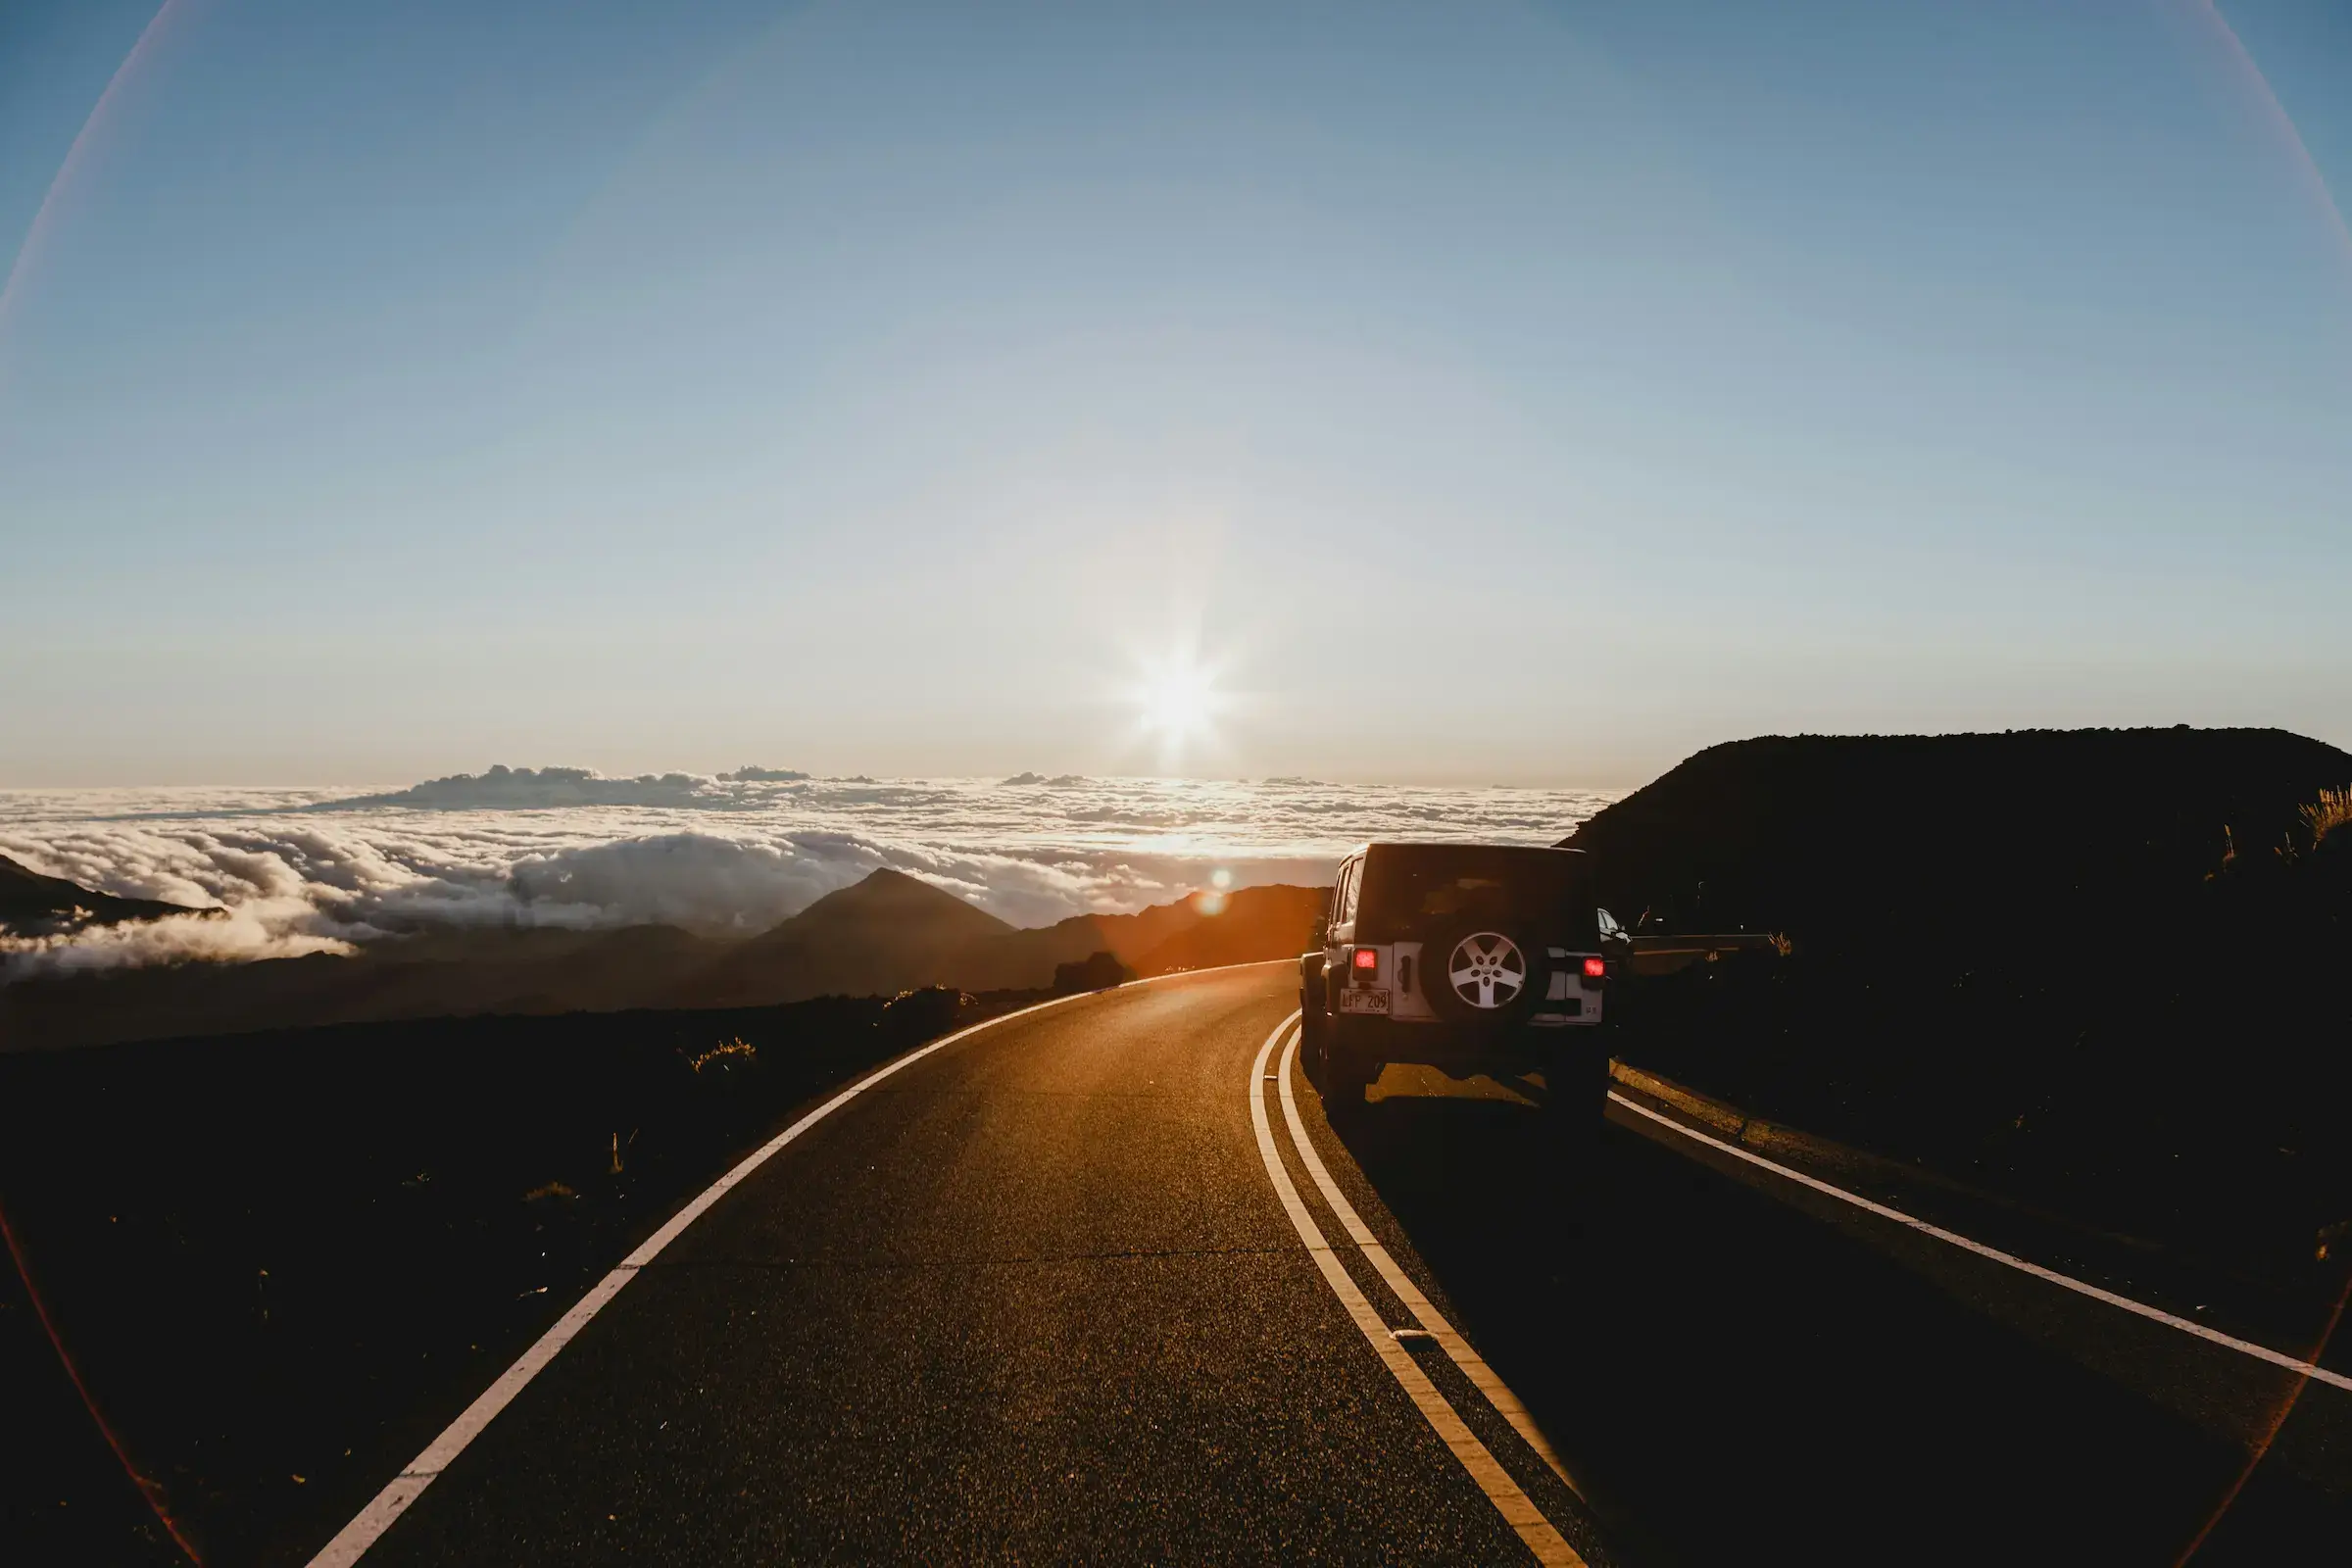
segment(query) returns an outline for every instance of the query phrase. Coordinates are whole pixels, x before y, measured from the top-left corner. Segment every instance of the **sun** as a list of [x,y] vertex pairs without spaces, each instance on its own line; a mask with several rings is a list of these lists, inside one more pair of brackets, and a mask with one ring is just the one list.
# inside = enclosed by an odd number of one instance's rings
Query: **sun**
[[1149,676],[1141,694],[1145,729],[1169,740],[1182,741],[1205,731],[1213,715],[1214,684],[1208,672],[1192,664],[1172,664]]
[[1172,761],[1189,744],[1209,738],[1224,702],[1213,669],[1188,655],[1177,655],[1147,664],[1134,692],[1140,725],[1146,735],[1156,741],[1164,758]]

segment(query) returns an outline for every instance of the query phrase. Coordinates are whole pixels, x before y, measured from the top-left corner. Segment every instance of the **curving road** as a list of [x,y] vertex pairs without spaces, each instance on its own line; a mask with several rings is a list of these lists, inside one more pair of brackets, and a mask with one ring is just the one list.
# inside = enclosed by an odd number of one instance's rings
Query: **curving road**
[[[1477,1098],[1388,1098],[1344,1144],[1333,1136],[1288,1050],[1294,970],[1270,964],[1153,981],[1039,1009],[963,1035],[838,1104],[682,1229],[419,1490],[336,1549],[369,1564],[1079,1560],[1592,1562],[2174,1561],[2244,1463],[2242,1449],[1986,1311],[1966,1282],[1937,1277],[1658,1141],[1613,1128],[1591,1170],[1568,1170],[1523,1105]],[[2257,1561],[2341,1511],[2301,1484],[2254,1489],[2201,1559]]]

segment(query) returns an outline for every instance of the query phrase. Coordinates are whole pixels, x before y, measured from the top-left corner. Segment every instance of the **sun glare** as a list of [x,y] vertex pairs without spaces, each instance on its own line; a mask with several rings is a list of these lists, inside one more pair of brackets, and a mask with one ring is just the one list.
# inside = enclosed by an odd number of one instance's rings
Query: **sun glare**
[[1148,666],[1135,691],[1141,728],[1159,746],[1164,758],[1173,760],[1188,744],[1209,736],[1222,702],[1213,670],[1187,656],[1177,656]]

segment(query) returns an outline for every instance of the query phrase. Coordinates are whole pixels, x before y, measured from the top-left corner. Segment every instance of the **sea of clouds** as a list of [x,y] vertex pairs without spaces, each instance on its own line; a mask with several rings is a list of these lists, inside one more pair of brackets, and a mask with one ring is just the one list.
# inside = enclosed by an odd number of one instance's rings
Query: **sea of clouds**
[[1009,779],[817,778],[778,767],[608,778],[580,768],[498,768],[394,789],[221,788],[0,792],[0,852],[38,871],[116,895],[166,900],[215,911],[51,938],[0,938],[0,973],[351,952],[356,944],[433,926],[610,927],[658,921],[706,932],[757,932],[882,866],[918,876],[1022,926],[1088,912],[1128,912],[1204,886],[1324,882],[1346,849],[1372,837],[1553,843],[1612,799],[1600,792],[1334,785],[1301,778],[1225,781],[1022,775]]

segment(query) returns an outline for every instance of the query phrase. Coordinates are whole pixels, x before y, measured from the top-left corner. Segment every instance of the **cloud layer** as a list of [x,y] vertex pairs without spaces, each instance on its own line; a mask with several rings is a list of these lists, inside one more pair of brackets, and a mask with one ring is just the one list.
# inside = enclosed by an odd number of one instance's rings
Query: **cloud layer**
[[754,766],[716,777],[678,773],[611,780],[579,768],[496,768],[393,790],[199,790],[0,792],[0,854],[105,892],[226,909],[226,917],[173,919],[46,940],[0,939],[0,974],[204,959],[273,957],[335,950],[424,927],[528,925],[590,929],[660,921],[708,932],[756,932],[885,865],[930,880],[1019,925],[1040,925],[1080,912],[1126,912],[1206,885],[1220,869],[1234,885],[1321,881],[1348,847],[1375,836],[1552,843],[1610,799],[1597,792],[1423,789],[1331,785],[1300,779],[1237,782],[1062,778],[827,780]]

